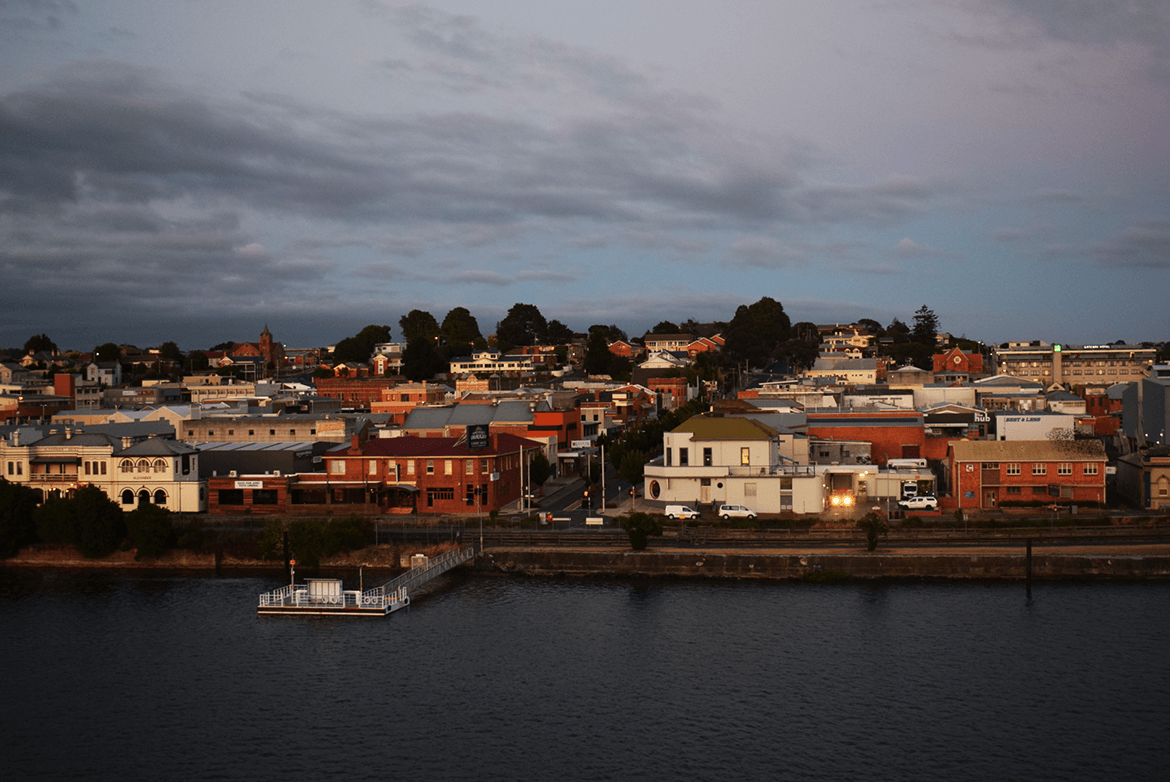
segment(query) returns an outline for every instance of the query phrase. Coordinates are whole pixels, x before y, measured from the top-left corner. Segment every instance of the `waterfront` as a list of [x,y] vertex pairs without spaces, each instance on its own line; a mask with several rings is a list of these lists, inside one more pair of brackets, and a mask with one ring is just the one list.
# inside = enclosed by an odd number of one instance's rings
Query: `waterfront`
[[720,779],[732,776],[785,779],[1163,779],[1170,754],[1165,737],[1170,733],[1170,584],[1040,584],[1027,597],[1021,583],[819,585],[673,580],[543,580],[455,575],[391,618],[366,620],[258,618],[256,596],[279,582],[273,575],[216,577],[176,574],[0,570],[0,650],[9,683],[2,726],[12,778],[69,779],[421,778],[426,779]]

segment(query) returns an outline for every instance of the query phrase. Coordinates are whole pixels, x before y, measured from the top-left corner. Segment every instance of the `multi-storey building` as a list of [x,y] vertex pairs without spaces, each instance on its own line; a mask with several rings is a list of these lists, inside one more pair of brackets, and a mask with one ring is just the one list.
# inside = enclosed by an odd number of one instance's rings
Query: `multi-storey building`
[[33,442],[22,444],[18,433],[0,442],[0,459],[5,479],[38,490],[43,498],[71,496],[81,486],[95,485],[127,511],[140,504],[157,504],[175,512],[203,512],[206,508],[205,486],[199,479],[197,450],[174,440],[158,437],[135,441],[131,438],[116,438],[106,434],[77,432],[67,427],[63,432],[48,435]]
[[1050,441],[1045,440],[995,441],[973,441],[959,440],[950,445],[950,487],[959,509],[993,509],[1006,501],[1080,503],[1103,503],[1105,499],[1106,454],[1102,443],[1097,440]]
[[1047,386],[1058,382],[1072,387],[1107,386],[1117,382],[1134,381],[1147,375],[1156,357],[1156,350],[1138,345],[1117,344],[1109,345],[1065,345],[1034,341],[1030,342],[1012,342],[995,349],[995,362],[999,373],[1032,380]]

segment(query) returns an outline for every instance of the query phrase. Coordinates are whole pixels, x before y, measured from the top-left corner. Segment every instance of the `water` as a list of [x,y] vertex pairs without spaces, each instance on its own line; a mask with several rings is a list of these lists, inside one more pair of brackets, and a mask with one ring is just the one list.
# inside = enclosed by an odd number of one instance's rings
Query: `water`
[[618,780],[749,779],[837,780],[1168,779],[1170,753],[1170,584],[1036,585],[1030,602],[1017,584],[843,586],[633,581],[558,582],[451,576],[432,593],[386,619],[258,618],[256,595],[277,585],[274,578],[0,571],[0,662],[4,665],[3,756],[5,779],[169,780],[318,779]]

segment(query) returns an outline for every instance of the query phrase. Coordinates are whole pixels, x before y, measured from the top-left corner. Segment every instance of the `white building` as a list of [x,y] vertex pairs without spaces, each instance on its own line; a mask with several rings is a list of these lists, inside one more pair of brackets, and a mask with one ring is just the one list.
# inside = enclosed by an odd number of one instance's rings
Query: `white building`
[[17,433],[0,441],[0,467],[6,480],[39,490],[44,498],[53,496],[66,497],[82,486],[93,485],[101,489],[127,512],[140,504],[156,504],[174,512],[203,512],[207,509],[206,485],[198,479],[198,450],[175,440],[153,437],[135,442],[128,438],[119,439],[108,435],[79,432],[68,428],[62,433],[54,434],[23,445]]

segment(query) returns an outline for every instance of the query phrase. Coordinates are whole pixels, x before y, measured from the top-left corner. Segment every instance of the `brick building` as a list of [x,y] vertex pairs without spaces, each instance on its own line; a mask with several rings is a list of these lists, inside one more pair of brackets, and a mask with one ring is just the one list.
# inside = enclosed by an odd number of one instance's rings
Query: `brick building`
[[398,382],[397,378],[379,377],[349,378],[332,377],[334,378],[318,378],[315,382],[317,394],[324,397],[338,399],[344,408],[370,410],[373,403],[381,400],[384,390],[394,387]]
[[1103,444],[1095,440],[1073,441],[964,441],[952,442],[950,450],[950,489],[960,509],[994,509],[1006,501],[1072,504],[1105,502],[1105,479],[1107,459]]
[[910,410],[894,410],[849,408],[845,409],[808,411],[807,418],[807,436],[828,440],[864,441],[871,443],[871,455],[874,464],[884,465],[889,459],[910,458],[927,458],[923,452],[926,441],[924,418],[921,412]]

